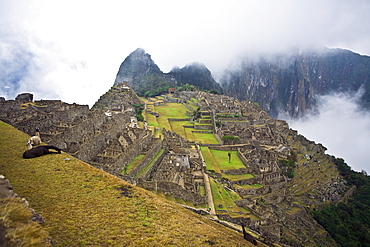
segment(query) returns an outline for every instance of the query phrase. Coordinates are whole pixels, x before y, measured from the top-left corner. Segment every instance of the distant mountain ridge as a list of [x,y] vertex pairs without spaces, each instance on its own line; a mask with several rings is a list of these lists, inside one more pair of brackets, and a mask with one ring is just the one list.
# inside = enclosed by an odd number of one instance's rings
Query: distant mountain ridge
[[227,95],[243,100],[249,100],[257,103],[273,117],[277,117],[281,113],[287,113],[291,116],[298,117],[305,115],[308,111],[313,110],[317,107],[317,96],[333,93],[346,92],[355,92],[359,90],[363,90],[363,94],[360,100],[360,104],[365,108],[370,109],[370,57],[357,54],[347,50],[335,49],[325,49],[321,51],[312,51],[298,52],[289,55],[283,54],[252,60],[245,59],[238,68],[225,71],[220,81],[221,85]]
[[168,88],[181,86],[188,83],[197,87],[202,90],[212,90],[215,92],[222,93],[222,89],[218,83],[216,82],[208,68],[204,64],[198,63],[194,63],[187,65],[183,68],[175,68],[168,73],[163,73],[151,58],[152,57],[141,48],[138,48],[127,57],[121,64],[115,80],[115,83],[125,82],[134,89],[135,92],[140,96],[155,96],[168,91]]

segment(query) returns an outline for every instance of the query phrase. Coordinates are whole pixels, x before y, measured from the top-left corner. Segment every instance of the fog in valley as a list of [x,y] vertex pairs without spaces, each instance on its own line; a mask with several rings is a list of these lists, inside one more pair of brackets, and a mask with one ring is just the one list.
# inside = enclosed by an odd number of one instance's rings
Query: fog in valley
[[364,170],[369,173],[370,171],[370,164],[369,160],[370,156],[370,112],[363,110],[357,103],[360,96],[361,92],[355,94],[345,93],[327,95],[318,97],[319,109],[318,114],[308,114],[305,118],[297,120],[288,118],[287,116],[282,116],[278,117],[286,120],[291,128],[296,130],[310,140],[321,143],[329,150],[325,152],[338,158],[343,158],[346,162],[353,170],[360,171]]

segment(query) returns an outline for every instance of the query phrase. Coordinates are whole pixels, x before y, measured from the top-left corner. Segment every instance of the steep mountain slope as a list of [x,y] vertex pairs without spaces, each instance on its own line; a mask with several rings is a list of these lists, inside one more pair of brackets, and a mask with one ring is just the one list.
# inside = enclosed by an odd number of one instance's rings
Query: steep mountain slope
[[370,108],[370,57],[359,55],[347,50],[335,49],[325,49],[321,51],[314,51],[296,52],[289,55],[285,54],[281,54],[268,57],[261,57],[258,59],[245,59],[238,68],[226,71],[223,76],[220,82],[227,95],[235,97],[241,100],[249,100],[253,102],[258,102],[262,108],[268,112],[272,117],[276,117],[280,113],[289,113],[290,116],[296,117],[304,115],[309,110],[314,110],[316,106],[316,96],[329,94],[335,92],[354,92],[360,89],[364,91],[360,102],[365,108]]
[[200,63],[193,63],[181,68],[175,68],[171,70],[168,74],[175,78],[175,82],[178,87],[187,83],[193,85],[197,87],[201,90],[209,90],[213,89],[219,93],[222,93],[223,91],[220,85],[216,82],[211,73],[205,65]]
[[152,59],[150,55],[144,52],[146,51],[138,47],[138,49],[131,53],[123,62],[120,67],[116,77],[115,83],[125,82],[134,89],[135,92],[140,96],[156,96],[168,91],[168,88],[180,86],[187,84],[193,85],[202,90],[213,90],[216,92],[221,93],[222,89],[218,83],[214,79],[211,73],[204,64],[195,63],[187,65],[183,68],[176,68],[167,74],[162,72]]
[[174,85],[165,77],[165,75],[154,62],[149,54],[145,53],[145,49],[138,48],[127,57],[121,64],[114,83],[120,83],[122,82],[126,83],[133,88],[136,93],[140,96],[148,96],[157,95],[168,90],[168,89]]

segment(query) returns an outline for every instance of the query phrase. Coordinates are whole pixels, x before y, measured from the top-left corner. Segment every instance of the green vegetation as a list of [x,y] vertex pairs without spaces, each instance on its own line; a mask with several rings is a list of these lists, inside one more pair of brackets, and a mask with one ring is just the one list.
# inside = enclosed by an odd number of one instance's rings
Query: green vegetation
[[142,111],[144,110],[143,106],[145,105],[143,104],[132,104],[133,108],[134,106],[135,112],[135,117],[136,117],[138,121],[143,121],[144,119],[144,117],[142,115]]
[[223,173],[223,177],[229,179],[227,180],[234,181],[245,180],[250,179],[255,177],[252,174],[248,173],[244,174],[236,175],[224,174]]
[[240,142],[240,138],[235,136],[230,135],[226,135],[222,137],[222,139],[224,143],[225,144],[229,145],[233,145],[238,143]]
[[356,190],[353,199],[349,200],[347,204],[341,203],[329,206],[322,210],[318,211],[314,211],[314,218],[329,232],[336,242],[343,246],[370,246],[370,177],[364,172],[355,172],[345,163],[343,159],[336,159],[335,162],[341,174],[350,185],[356,185]]
[[155,106],[155,111],[159,113],[162,116],[166,118],[186,118],[190,117],[185,113],[187,112],[187,108],[184,105],[176,103],[166,103],[166,105],[164,106]]
[[215,89],[211,89],[209,90],[203,90],[201,91],[207,92],[213,94],[219,94],[221,93],[217,90]]
[[[236,170],[241,168],[245,168],[244,164],[237,155],[237,151],[225,151],[209,149],[208,147],[201,147],[202,154],[207,166],[207,170],[217,173],[222,175],[222,177],[232,181],[246,180],[255,177],[251,174],[247,174],[233,175],[222,173],[221,170]],[[229,152],[231,155],[231,162],[229,162]]]
[[[165,103],[165,105],[155,106],[152,104],[150,104],[150,110],[159,114],[159,117],[155,117],[150,113],[145,114],[145,118],[148,123],[148,127],[153,130],[156,137],[161,134],[162,128],[172,131],[191,141],[194,141],[199,143],[220,144],[214,135],[213,136],[212,130],[208,130],[209,133],[200,133],[195,131],[199,131],[192,127],[190,128],[184,128],[184,126],[205,125],[211,126],[210,124],[206,124],[192,123],[188,120],[184,121],[169,121],[169,119],[189,119],[187,112],[189,111],[184,104],[174,103]],[[155,131],[151,126],[160,128],[160,131]],[[195,109],[196,114],[201,113],[198,108]],[[201,130],[206,132],[207,130]]]
[[162,150],[159,150],[143,168],[144,169],[141,169],[139,173],[134,177],[137,178],[138,178],[146,174],[150,169],[153,165],[154,163],[164,151],[164,149],[160,149]]
[[207,166],[207,170],[215,171],[217,173],[221,173],[221,171],[216,160],[208,147],[201,147],[201,150],[202,154]]
[[[241,246],[246,243],[242,235],[193,213],[161,198],[143,189],[135,187],[116,177],[95,168],[79,160],[64,153],[43,156],[33,159],[22,159],[22,154],[26,149],[25,142],[29,136],[0,121],[0,167],[1,173],[9,179],[20,198],[26,198],[32,208],[45,218],[44,229],[48,230],[55,247],[64,246],[203,246],[205,242],[211,240],[221,246]],[[4,205],[0,205],[1,213],[4,209]]]
[[184,129],[184,127],[182,127],[190,122],[188,121],[169,121],[170,127],[171,125],[171,130],[184,137],[186,136]]
[[185,84],[181,86],[176,88],[180,91],[193,91],[197,90],[196,86],[188,84],[188,83]]
[[199,143],[215,144],[219,144],[218,140],[216,138],[213,134],[212,132],[208,133],[191,132],[194,138],[194,142],[195,141]]
[[192,116],[194,120],[196,120],[200,118],[201,116],[200,108],[198,107],[193,111]]
[[287,172],[285,172],[285,175],[289,177],[287,178],[293,178],[294,176],[294,169],[296,166],[297,158],[297,154],[293,151],[291,151],[291,154],[287,157],[289,158],[280,160],[281,165],[287,167]]
[[[213,156],[217,163],[220,170],[235,170],[241,168],[245,168],[244,164],[243,163],[238,156],[237,151],[225,151],[210,149],[211,152]],[[231,162],[229,162],[229,158],[228,153],[230,152],[231,154]]]
[[133,88],[137,95],[141,97],[152,97],[163,94],[163,93],[167,93],[169,88],[173,87],[174,86],[170,83],[163,77],[159,75],[153,74],[146,74],[137,79],[137,80],[134,85]]
[[122,174],[126,175],[131,174],[131,173],[142,161],[145,157],[145,155],[143,154],[136,156],[126,167],[122,173]]
[[263,187],[263,186],[259,184],[255,184],[249,185],[245,184],[247,185],[240,185],[241,188],[245,190],[252,189],[258,189]]
[[234,212],[240,212],[240,211],[239,207],[235,205],[234,201],[239,200],[242,198],[237,194],[233,192],[225,190],[224,187],[216,182],[211,178],[210,177],[210,182],[214,203],[216,210],[224,210],[231,214],[229,215],[237,214]]

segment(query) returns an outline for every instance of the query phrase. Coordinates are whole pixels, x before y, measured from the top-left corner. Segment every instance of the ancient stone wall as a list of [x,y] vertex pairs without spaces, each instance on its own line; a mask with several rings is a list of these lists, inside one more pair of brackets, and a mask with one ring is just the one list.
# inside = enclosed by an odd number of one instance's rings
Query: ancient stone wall
[[[149,169],[147,173],[142,176],[143,179],[147,180],[151,178],[154,174],[155,173],[157,168],[161,163],[163,159],[166,155],[168,151],[169,150],[164,150],[164,152],[155,160],[153,164]],[[156,154],[155,152],[154,155]]]
[[108,146],[111,140],[115,139],[118,134],[123,132],[126,128],[125,123],[129,121],[127,116],[123,115],[115,115],[111,117],[108,117],[100,111],[98,114],[94,114],[79,124],[67,129],[62,133],[55,135],[50,138],[49,143],[58,146],[71,153],[75,153],[75,156],[80,159],[87,162],[91,161]]
[[169,121],[188,121],[191,119],[188,118],[178,119],[174,118],[176,119],[170,118],[166,119]]
[[163,147],[162,145],[162,141],[159,139],[158,138],[155,142],[155,143],[151,148],[146,155],[144,160],[131,172],[130,176],[134,177],[138,176],[137,175],[145,166],[155,155]]
[[[126,166],[137,156],[142,153],[153,145],[152,143],[155,142],[154,136],[150,133],[149,134],[138,140],[141,140],[136,142],[135,142],[127,146],[122,152],[122,153],[115,162],[107,167],[104,167],[104,170],[114,175],[119,176]],[[132,177],[134,176],[129,176]]]
[[171,182],[163,181],[140,181],[137,186],[153,191],[161,191],[166,194],[167,193],[171,194],[175,198],[183,199],[184,201],[188,201],[192,202],[195,206],[203,204],[206,204],[207,202],[206,198],[196,193],[189,191],[185,189],[181,186],[177,184]]
[[194,129],[201,130],[212,130],[213,129],[212,125],[196,125],[198,124],[194,125]]

